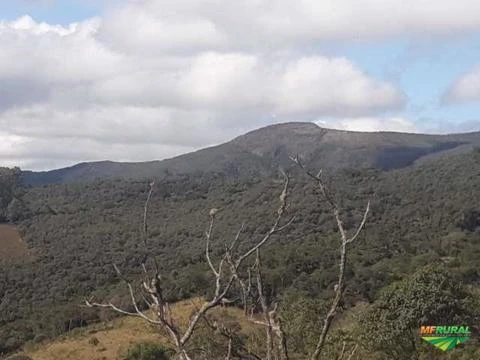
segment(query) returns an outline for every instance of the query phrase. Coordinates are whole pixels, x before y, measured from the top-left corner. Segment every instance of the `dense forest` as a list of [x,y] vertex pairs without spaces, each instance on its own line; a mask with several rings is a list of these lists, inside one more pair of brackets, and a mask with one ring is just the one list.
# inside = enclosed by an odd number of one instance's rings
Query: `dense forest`
[[[126,308],[130,306],[125,288],[113,270],[112,263],[117,264],[128,278],[140,278],[142,262],[148,252],[155,255],[162,272],[167,296],[173,301],[207,294],[210,290],[211,277],[204,257],[205,234],[210,209],[219,208],[213,255],[220,256],[225,239],[232,239],[242,221],[246,224],[240,244],[246,248],[267,230],[274,217],[281,182],[277,175],[228,177],[220,172],[199,172],[182,175],[164,173],[156,182],[149,208],[149,228],[151,239],[146,248],[141,240],[143,206],[151,179],[139,180],[112,179],[28,188],[19,186],[18,170],[2,169],[0,187],[0,221],[16,224],[32,255],[20,261],[0,260],[0,354],[16,350],[25,343],[52,337],[93,322],[108,320],[115,314],[82,306],[85,298],[112,299]],[[343,211],[346,229],[354,229],[361,219],[364,205],[371,200],[371,211],[364,230],[349,254],[346,291],[341,311],[347,312],[362,308],[361,320],[350,328],[334,332],[330,339],[332,348],[336,346],[335,338],[351,342],[360,341],[362,350],[374,359],[391,359],[434,358],[434,351],[423,344],[412,345],[412,335],[421,323],[449,320],[466,322],[477,332],[480,321],[480,204],[480,151],[476,149],[467,153],[435,158],[403,169],[384,171],[376,169],[343,169],[324,174]],[[313,334],[330,298],[337,277],[338,255],[337,231],[330,211],[315,187],[303,174],[291,167],[292,188],[287,212],[295,217],[294,223],[270,242],[263,254],[265,281],[269,298],[280,300],[293,355],[299,358],[313,346],[306,328]],[[478,341],[474,335],[463,351],[450,352],[451,359],[471,359],[478,355]],[[393,320],[404,319],[401,325]]]

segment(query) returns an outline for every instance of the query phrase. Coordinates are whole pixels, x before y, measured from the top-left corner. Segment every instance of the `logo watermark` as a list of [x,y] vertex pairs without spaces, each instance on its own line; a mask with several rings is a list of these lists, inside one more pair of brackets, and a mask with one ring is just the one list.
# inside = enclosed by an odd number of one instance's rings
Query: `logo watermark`
[[420,326],[420,335],[422,339],[438,348],[443,351],[453,350],[457,345],[464,343],[470,339],[471,334],[469,326]]

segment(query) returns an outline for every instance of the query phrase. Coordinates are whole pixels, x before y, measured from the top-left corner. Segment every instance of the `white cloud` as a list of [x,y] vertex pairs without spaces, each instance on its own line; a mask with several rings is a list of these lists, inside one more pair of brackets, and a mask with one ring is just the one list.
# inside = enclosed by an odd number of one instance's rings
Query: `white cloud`
[[265,102],[266,83],[266,75],[257,56],[237,53],[224,54],[212,53],[205,53],[195,58],[190,68],[183,74],[179,76],[178,87],[178,91],[182,97],[198,106],[240,107],[253,105]]
[[411,121],[405,118],[399,117],[360,117],[356,118],[351,118],[335,119],[321,120],[315,121],[319,126],[344,130],[353,131],[373,132],[380,131],[386,131],[410,133],[415,133],[419,132],[417,126]]
[[[393,85],[372,78],[347,59],[313,55],[306,56],[296,52],[222,51],[207,51],[167,53],[156,51],[147,54],[118,49],[97,36],[103,21],[98,18],[63,26],[35,22],[31,17],[24,17],[14,21],[0,23],[0,126],[2,130],[0,163],[37,167],[58,166],[78,161],[109,158],[119,160],[155,159],[177,154],[180,149],[191,149],[225,141],[241,132],[272,122],[272,113],[284,120],[302,120],[324,115],[368,115],[402,106],[405,97]],[[152,48],[167,49],[158,43],[154,38],[147,40]]]
[[[240,133],[278,120],[287,121],[326,119],[326,125],[349,130],[375,131],[382,130],[416,132],[418,128],[408,119],[385,115],[402,108],[406,97],[395,84],[373,77],[349,59],[322,54],[317,45],[325,41],[372,39],[396,36],[441,35],[480,30],[480,2],[467,0],[421,1],[406,0],[400,3],[392,0],[322,1],[251,0],[231,2],[216,0],[134,0],[118,5],[102,17],[62,26],[38,22],[27,16],[14,21],[0,21],[0,163],[16,163],[37,168],[64,165],[78,161],[109,158],[116,160],[146,160],[166,157],[184,151],[224,141]],[[480,70],[459,79],[450,92],[450,97],[457,100],[480,98]]]
[[480,67],[477,67],[470,72],[462,76],[453,83],[449,89],[444,95],[443,98],[444,102],[449,103],[461,102],[476,101],[480,101]]
[[[95,38],[101,23],[100,19],[94,19],[64,27],[36,23],[30,18],[26,17],[16,21],[2,24],[0,28],[0,79],[19,96],[23,89],[25,99],[17,99],[20,104],[48,101],[63,105],[100,103],[197,108],[236,109],[251,106],[258,106],[277,112],[340,112],[339,108],[360,113],[395,107],[402,104],[402,94],[391,85],[370,78],[348,60],[317,56],[303,57],[299,55],[270,56],[256,53],[230,52],[204,52],[188,55],[158,55],[152,58],[133,53],[117,53]],[[12,98],[11,105],[18,105]]]
[[152,106],[173,106],[224,111],[259,111],[295,115],[310,113],[323,114],[362,114],[401,107],[404,102],[404,95],[392,85],[371,78],[346,59],[331,58],[320,56],[289,58],[269,58],[240,53],[219,53],[209,52],[191,57],[191,62],[165,72],[153,70],[137,72],[100,81],[94,87],[95,95],[98,100],[108,103],[124,102],[134,105],[142,104]]
[[417,36],[445,35],[475,31],[480,29],[480,3],[475,0],[421,0],[405,0],[400,2],[396,0],[300,0],[293,2],[289,0],[258,0],[236,1],[212,0],[142,0],[131,1],[111,12],[100,32],[100,37],[119,49],[141,51],[145,53],[154,53],[160,51],[188,51],[201,49],[250,48],[282,48],[288,45],[318,41],[362,39],[374,39],[408,35]]
[[480,120],[454,121],[450,121],[442,119],[423,118],[419,120],[421,132],[427,133],[442,134],[464,133],[473,132],[478,132],[480,129]]
[[161,154],[166,158],[194,150],[192,146],[169,145],[158,143],[113,143],[99,142],[89,138],[55,138],[52,145],[52,139],[43,137],[31,137],[14,135],[0,131],[0,164],[11,167],[18,166],[27,169],[50,169],[72,165],[81,161],[92,161],[110,159],[114,159],[118,161],[144,161],[152,158],[151,154]]
[[87,85],[100,79],[126,70],[123,62],[123,57],[108,50],[101,44],[93,40],[93,34],[97,31],[100,19],[93,19],[80,23],[76,23],[65,27],[34,22],[30,17],[23,17],[16,21],[0,23],[0,89],[1,94],[0,111],[8,107],[64,99],[67,92],[74,93]]
[[[308,40],[313,39],[321,39],[382,38],[392,36],[413,34],[421,36],[435,34],[445,34],[458,31],[470,31],[480,28],[480,3],[474,0],[445,0],[441,1],[429,0],[405,0],[400,2],[396,0],[329,0],[325,1],[307,0],[301,0],[293,6],[291,2],[286,0],[275,0],[271,8],[266,7],[263,13],[263,17],[258,18],[258,22],[266,22],[269,34],[279,33],[285,37],[293,40],[302,37]],[[260,2],[266,4],[267,0]]]
[[31,107],[15,108],[7,111],[0,115],[0,128],[18,136],[29,138],[58,139],[89,139],[100,143],[111,144],[160,144],[186,146],[199,146],[215,142],[216,138],[222,135],[214,124],[219,121],[214,113],[203,111],[193,111],[170,108],[156,107],[158,108],[122,106],[95,106],[85,109],[62,110],[50,105],[36,105]]
[[[0,164],[11,166],[15,165],[31,169],[44,169],[70,165],[82,161],[87,161],[111,159],[119,161],[143,161],[165,158],[191,151],[206,146],[226,141],[250,128],[248,122],[242,122],[237,118],[226,119],[219,113],[201,110],[186,110],[162,107],[106,106],[98,105],[83,109],[59,109],[51,104],[9,109],[0,115]],[[256,120],[253,126],[258,126]]]
[[34,21],[32,17],[26,15],[21,17],[14,21],[8,22],[0,22],[0,31],[10,31],[14,33],[18,31],[23,32],[23,35],[30,33],[34,35],[39,35],[51,33],[63,36],[71,34],[75,32],[78,24],[74,23],[66,27],[59,25],[51,25],[47,23],[38,23]]
[[318,56],[299,59],[293,63],[288,65],[285,72],[281,75],[276,92],[278,96],[275,100],[277,107],[282,111],[292,113],[310,112],[315,113],[331,113],[336,114],[363,113],[371,111],[400,107],[404,100],[402,94],[392,85],[376,81],[370,78],[348,60],[341,58],[327,58]]
[[136,2],[132,1],[117,9],[114,13],[107,17],[98,35],[100,39],[120,50],[133,51],[151,54],[161,54],[167,51],[186,51],[190,52],[201,49],[216,48],[225,44],[227,40],[224,34],[220,32],[215,23],[206,17],[199,16],[187,8],[182,8],[181,2],[176,2],[172,10],[172,2],[165,3],[163,8],[157,8],[156,2],[148,2],[142,1]]

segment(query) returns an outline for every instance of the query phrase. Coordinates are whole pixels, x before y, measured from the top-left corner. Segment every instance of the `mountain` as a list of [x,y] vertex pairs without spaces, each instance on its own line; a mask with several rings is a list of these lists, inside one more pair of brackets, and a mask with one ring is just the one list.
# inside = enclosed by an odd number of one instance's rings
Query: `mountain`
[[[141,266],[147,253],[155,256],[162,276],[162,286],[168,299],[173,301],[203,296],[211,291],[211,274],[205,262],[205,231],[208,227],[210,208],[218,209],[211,251],[214,262],[220,261],[225,244],[233,240],[241,224],[246,223],[235,250],[240,251],[265,235],[275,217],[281,185],[278,176],[232,176],[238,174],[268,173],[280,165],[288,167],[287,155],[298,153],[314,167],[333,168],[339,171],[324,171],[325,180],[341,207],[345,229],[351,234],[361,220],[366,203],[370,201],[370,211],[364,230],[349,252],[345,296],[342,309],[349,311],[360,304],[377,309],[384,305],[378,300],[382,290],[411,275],[426,264],[439,264],[455,276],[457,283],[473,288],[477,295],[450,302],[466,304],[473,311],[480,309],[472,300],[480,298],[480,205],[480,150],[479,133],[440,136],[387,133],[360,133],[322,129],[313,124],[293,123],[271,126],[248,133],[225,144],[159,162],[125,164],[109,162],[84,164],[43,174],[43,181],[65,183],[12,189],[9,182],[3,182],[4,193],[13,193],[22,206],[16,213],[15,227],[2,227],[22,240],[23,248],[14,259],[10,251],[0,258],[0,355],[16,351],[26,342],[30,345],[92,323],[101,323],[109,319],[112,314],[79,306],[87,298],[109,301],[125,309],[131,309],[130,295],[110,264],[118,264],[123,274],[137,285],[143,276]],[[293,171],[286,217],[295,216],[293,224],[273,237],[263,253],[264,275],[270,296],[288,309],[288,296],[305,296],[320,301],[300,308],[323,309],[324,301],[329,301],[338,278],[338,234],[330,208],[319,194],[316,184],[299,171]],[[166,171],[187,174],[163,177],[156,183],[148,209],[149,243],[142,242],[142,223],[150,179],[110,179],[114,177],[146,177],[161,174]],[[464,323],[480,324],[480,314],[469,315]],[[435,298],[424,297],[431,302],[431,309],[442,309]],[[358,333],[349,325],[348,339]],[[473,341],[467,344],[471,350],[479,347]],[[104,177],[103,181],[85,181],[96,177]],[[224,168],[231,176],[216,172]],[[464,359],[480,358],[468,353]],[[427,323],[439,323],[436,318]]]
[[78,164],[74,166],[50,171],[38,172],[24,171],[23,180],[26,185],[40,185],[56,183],[66,183],[93,180],[99,178],[129,178],[136,179],[161,177],[165,172],[189,174],[197,172],[221,172],[232,176],[270,173],[280,166],[291,166],[288,155],[299,154],[310,166],[336,169],[349,167],[362,168],[373,167],[386,170],[406,167],[421,158],[435,154],[455,151],[460,152],[480,144],[480,132],[448,135],[434,135],[381,132],[372,133],[335,130],[322,128],[313,123],[294,122],[272,125],[250,132],[226,143],[161,161],[138,162],[134,163],[103,161]]
[[[146,248],[142,245],[141,226],[150,180],[109,180],[19,189],[19,196],[28,210],[15,225],[30,256],[0,263],[0,354],[17,350],[25,341],[57,336],[79,326],[107,320],[111,314],[78,306],[87,298],[113,302],[126,309],[132,305],[128,292],[110,264],[117,264],[128,279],[139,280],[142,276],[142,264],[146,253],[151,253],[158,261],[165,293],[172,301],[206,295],[211,291],[211,275],[205,261],[205,230],[208,225],[210,208],[218,208],[211,255],[217,262],[221,257],[225,243],[231,242],[243,221],[245,227],[238,244],[239,251],[264,235],[270,228],[281,189],[278,177],[235,178],[213,173],[166,177],[157,182],[149,206],[148,226],[150,237]],[[325,171],[325,178],[342,207],[345,228],[351,233],[360,221],[367,201],[372,203],[365,230],[349,252],[344,309],[350,309],[357,303],[375,303],[380,290],[427,264],[441,264],[459,276],[459,282],[480,290],[480,210],[479,206],[480,150],[456,153],[460,146],[444,155],[400,169],[382,171],[377,169]],[[306,294],[315,299],[330,299],[338,271],[338,234],[329,208],[319,195],[314,183],[301,173],[293,171],[287,218],[295,215],[295,222],[274,238],[263,253],[265,283],[273,299],[281,299],[288,294]],[[271,149],[264,143],[251,151],[270,154]],[[251,140],[260,145],[251,135],[235,140],[240,143]],[[479,319],[472,317],[464,323],[479,324]],[[432,309],[437,309],[438,303],[426,297],[432,304]],[[480,358],[467,355],[464,359]],[[472,311],[480,308],[471,304]]]

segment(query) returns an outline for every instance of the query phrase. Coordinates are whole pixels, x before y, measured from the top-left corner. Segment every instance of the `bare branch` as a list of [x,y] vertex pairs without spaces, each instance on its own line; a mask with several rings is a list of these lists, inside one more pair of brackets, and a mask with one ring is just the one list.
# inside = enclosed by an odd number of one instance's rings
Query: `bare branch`
[[[286,338],[282,326],[281,321],[277,316],[277,308],[278,304],[274,304],[273,309],[270,309],[264,290],[261,269],[261,261],[259,248],[256,251],[256,260],[254,266],[256,270],[256,279],[258,295],[264,320],[260,321],[253,318],[253,313],[249,320],[254,323],[266,327],[266,341],[267,355],[266,360],[270,360],[277,359],[279,355],[281,360],[289,360]],[[274,344],[273,333],[275,333],[277,340],[278,355],[274,357]]]
[[346,360],[352,360],[354,355],[356,352],[358,348],[358,344],[355,344],[355,345],[352,351]]
[[326,338],[333,320],[336,315],[337,311],[343,296],[345,277],[345,269],[347,258],[347,245],[353,242],[358,236],[363,228],[364,228],[370,207],[370,201],[368,203],[361,222],[353,236],[349,238],[344,228],[340,213],[340,210],[332,194],[321,178],[321,171],[316,175],[307,170],[298,155],[291,158],[304,172],[306,174],[316,182],[323,196],[329,205],[334,216],[340,234],[341,240],[340,258],[338,280],[334,288],[334,298],[330,309],[325,317],[321,333],[314,351],[309,359],[312,360],[318,360],[325,343]]
[[152,324],[158,325],[162,323],[148,317],[142,313],[140,312],[129,312],[119,308],[113,304],[111,303],[100,303],[92,302],[89,300],[85,300],[86,306],[89,307],[94,307],[109,308],[115,311],[124,315],[135,317],[139,317]]
[[[216,321],[215,320],[211,321],[207,315],[203,319],[209,328],[210,327],[213,331],[220,333],[224,337],[228,339],[227,356],[226,354],[225,360],[231,359],[235,356],[238,356],[240,351],[248,355],[248,359],[253,358],[260,360],[263,360],[255,354],[251,353],[249,349],[248,349],[242,344],[235,344],[238,346],[236,347],[233,346],[233,341],[236,335],[234,331],[223,324]],[[241,356],[239,357],[243,359],[245,357]]]
[[148,208],[149,204],[153,191],[155,183],[155,181],[150,182],[150,187],[144,207],[143,224],[143,240],[145,245],[147,245],[148,235],[148,220],[147,222]]
[[283,328],[282,324],[281,319],[276,319],[277,325],[273,327],[275,331],[278,338],[279,343],[278,346],[280,354],[281,360],[289,360],[289,355],[287,345],[287,341]]
[[257,248],[256,253],[256,264],[257,277],[256,275],[258,295],[260,301],[262,312],[264,316],[264,323],[266,327],[266,336],[267,356],[266,360],[272,360],[273,352],[273,344],[272,337],[273,327],[272,322],[271,315],[274,315],[268,310],[267,300],[263,290],[263,284],[261,270],[261,265],[260,252]]
[[[289,185],[290,181],[289,177],[284,173],[284,186],[280,198],[280,203],[274,223],[267,234],[255,245],[241,255],[233,262],[231,254],[228,250],[222,259],[219,268],[219,270],[214,272],[215,278],[215,294],[213,299],[203,304],[201,308],[197,311],[191,319],[186,331],[180,340],[182,346],[189,340],[200,318],[207,312],[220,304],[230,290],[235,279],[239,279],[238,270],[244,261],[252,254],[269,240],[273,234],[279,231],[278,227],[285,211]],[[226,259],[230,264],[231,275],[222,287],[222,276],[221,267]],[[212,210],[210,214],[212,217]]]
[[291,158],[304,172],[304,173],[317,182],[322,193],[325,199],[332,208],[333,209],[338,209],[333,197],[329,190],[323,181],[321,177],[322,173],[321,169],[316,175],[310,172],[305,166],[302,162],[299,156],[298,155],[294,157],[290,156],[290,160]]
[[[175,324],[169,304],[164,298],[158,266],[154,257],[156,269],[155,275],[149,277],[145,263],[141,263],[145,278],[142,283],[144,294],[142,294],[143,299],[155,316],[154,320],[147,316],[139,309],[132,283],[125,278],[118,267],[114,265],[115,273],[126,283],[135,312],[124,311],[111,303],[102,304],[86,301],[87,306],[109,308],[125,315],[139,317],[150,323],[163,327],[167,332],[175,345],[178,354],[182,360],[191,360],[186,350],[186,346],[196,328],[200,319],[204,318],[209,310],[226,302],[231,301],[226,298],[236,279],[240,281],[245,295],[250,292],[251,284],[250,274],[248,284],[241,280],[238,274],[239,269],[246,259],[268,242],[272,235],[284,229],[293,222],[293,218],[284,225],[280,225],[287,205],[287,198],[290,179],[287,175],[283,174],[285,181],[280,198],[280,202],[275,220],[269,231],[265,234],[263,238],[245,252],[234,259],[232,252],[237,243],[244,228],[243,223],[230,246],[225,246],[225,252],[218,263],[218,267],[215,266],[211,256],[211,247],[215,216],[217,209],[210,210],[210,224],[206,233],[206,239],[205,252],[206,260],[215,278],[214,284],[215,288],[213,298],[205,302],[194,311],[184,331]],[[148,209],[155,182],[152,182],[145,202],[143,218],[143,242],[148,251]],[[232,358],[232,342],[229,340],[229,352],[227,359]],[[230,270],[228,276],[224,269],[225,261],[229,264]]]
[[216,277],[220,276],[219,275],[219,274],[213,265],[213,264],[210,257],[210,244],[214,223],[215,215],[211,215],[211,219],[209,228],[206,233],[206,242],[205,253],[208,265]]
[[338,357],[338,360],[342,360],[345,353],[346,345],[346,341],[343,341],[343,343],[341,351]]
[[295,221],[296,217],[294,215],[286,224],[282,226],[275,230],[277,231],[274,232],[280,232],[284,230],[284,229],[288,227]]
[[228,342],[228,347],[227,354],[225,360],[231,360],[232,356],[232,339],[233,338],[229,337]]
[[[148,231],[148,212],[150,200],[151,199],[155,184],[154,180],[148,185],[150,186],[144,206],[143,223],[143,229],[142,233],[144,246],[146,251],[149,251],[147,243],[148,243],[149,234]],[[152,256],[155,268],[156,276],[158,276],[159,272],[159,267],[155,256]],[[144,270],[145,275],[147,276],[147,272],[146,270],[145,263],[147,260],[148,256],[146,256],[142,262],[142,266]]]
[[129,290],[130,297],[134,308],[136,313],[129,312],[121,309],[111,303],[103,304],[97,303],[93,303],[87,300],[85,302],[88,307],[99,307],[110,308],[115,311],[125,315],[134,316],[139,317],[150,323],[155,324],[160,324],[160,322],[150,318],[143,313],[139,308],[136,300],[131,282],[126,279],[121,272],[117,266],[114,263],[113,266],[117,274],[126,284]]
[[234,239],[229,247],[226,246],[226,253],[230,253],[229,254],[233,251],[233,249],[239,240],[240,236],[243,231],[245,227],[245,222],[242,222],[242,224]]
[[370,206],[370,201],[368,201],[367,206],[366,208],[361,222],[357,229],[356,233],[349,239],[348,238],[347,243],[352,243],[357,238],[361,231],[364,227],[369,212]]
[[279,229],[278,227],[281,220],[285,211],[287,203],[288,190],[290,179],[287,174],[283,173],[284,178],[285,180],[283,190],[280,196],[280,205],[277,211],[277,216],[274,223],[271,228],[261,241],[260,241],[246,252],[237,259],[237,269],[241,263],[258,249],[264,245],[270,238],[274,234],[293,222],[293,219],[288,222],[285,227],[284,225]]

